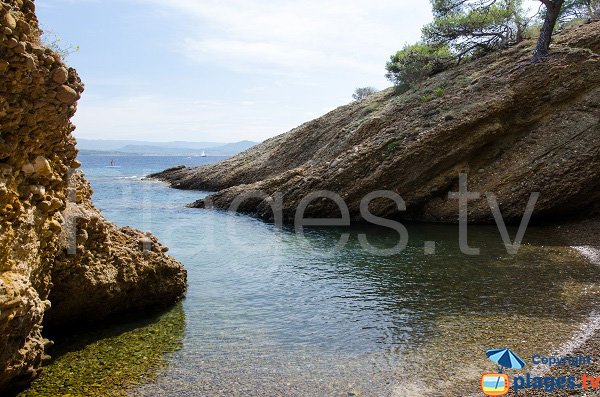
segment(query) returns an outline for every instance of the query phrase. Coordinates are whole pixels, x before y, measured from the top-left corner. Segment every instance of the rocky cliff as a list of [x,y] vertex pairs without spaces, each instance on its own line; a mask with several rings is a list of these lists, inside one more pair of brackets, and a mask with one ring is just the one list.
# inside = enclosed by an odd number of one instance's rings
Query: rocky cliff
[[120,229],[103,219],[91,202],[91,190],[81,174],[72,172],[77,166],[75,141],[71,134],[75,127],[69,122],[76,109],[76,103],[83,91],[83,86],[75,71],[65,65],[58,54],[40,44],[40,35],[33,2],[29,0],[1,0],[0,5],[0,393],[35,377],[47,356],[44,350],[51,342],[44,337],[43,325],[69,326],[75,323],[96,321],[118,312],[170,304],[183,297],[186,285],[186,274],[181,264],[165,255],[166,249],[153,237],[129,228]]
[[[554,219],[563,216],[597,211],[600,192],[600,23],[595,21],[557,35],[550,59],[540,63],[531,62],[532,42],[524,42],[505,51],[491,54],[428,79],[421,87],[399,94],[391,88],[361,101],[346,105],[221,163],[195,168],[179,167],[154,175],[177,188],[217,191],[209,198],[216,207],[227,208],[239,194],[260,190],[272,196],[276,191],[284,194],[283,207],[285,219],[292,219],[298,203],[307,193],[325,189],[339,194],[346,202],[354,219],[359,217],[359,204],[364,195],[377,190],[392,190],[406,200],[407,210],[401,213],[391,200],[382,199],[372,202],[370,210],[375,215],[424,221],[457,222],[458,202],[448,199],[448,192],[458,191],[459,173],[467,173],[469,191],[495,193],[504,216],[508,222],[519,222],[531,193],[541,192],[533,216],[538,219]],[[469,221],[483,223],[495,221],[483,194],[481,200],[471,200],[469,204]],[[239,210],[267,219],[273,218],[269,199],[248,199]],[[319,217],[338,216],[337,206],[329,200],[316,200],[309,206],[306,214]],[[207,201],[201,200],[193,205],[203,208]]]

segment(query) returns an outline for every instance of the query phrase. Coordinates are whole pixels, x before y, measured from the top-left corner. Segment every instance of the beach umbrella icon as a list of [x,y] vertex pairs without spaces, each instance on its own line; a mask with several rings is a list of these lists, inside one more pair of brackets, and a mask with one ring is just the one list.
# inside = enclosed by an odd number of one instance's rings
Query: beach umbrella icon
[[517,355],[509,349],[491,349],[486,351],[486,356],[492,361],[496,363],[500,366],[499,373],[502,373],[502,368],[520,369],[525,366],[525,362]]

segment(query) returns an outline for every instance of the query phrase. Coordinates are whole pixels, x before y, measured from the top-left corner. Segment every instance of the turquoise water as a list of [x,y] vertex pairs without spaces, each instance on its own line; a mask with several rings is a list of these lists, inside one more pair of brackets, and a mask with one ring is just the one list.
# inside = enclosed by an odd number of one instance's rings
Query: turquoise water
[[[111,222],[153,232],[188,269],[189,291],[183,305],[186,321],[180,350],[167,356],[167,365],[157,378],[132,388],[130,394],[144,396],[275,396],[322,396],[449,395],[439,388],[451,387],[455,393],[476,391],[481,371],[490,369],[483,353],[484,348],[511,347],[523,353],[549,351],[570,335],[590,310],[597,296],[593,286],[600,280],[598,270],[577,257],[541,229],[530,228],[526,236],[530,240],[514,258],[506,254],[496,227],[471,227],[469,245],[480,247],[482,256],[465,256],[459,252],[457,226],[408,225],[410,240],[406,251],[391,257],[373,256],[359,247],[357,233],[366,233],[372,244],[387,248],[396,244],[398,236],[391,230],[358,225],[349,229],[325,228],[308,230],[304,238],[249,217],[223,211],[190,209],[183,207],[207,193],[174,190],[159,182],[141,180],[144,175],[178,164],[196,165],[220,159],[216,158],[160,157],[116,157],[118,168],[108,168],[111,158],[96,156],[81,156],[82,168],[94,189],[94,203]],[[351,232],[349,244],[341,251],[330,250],[343,232]],[[436,254],[425,255],[424,241],[436,241]],[[446,373],[460,374],[461,382]]]

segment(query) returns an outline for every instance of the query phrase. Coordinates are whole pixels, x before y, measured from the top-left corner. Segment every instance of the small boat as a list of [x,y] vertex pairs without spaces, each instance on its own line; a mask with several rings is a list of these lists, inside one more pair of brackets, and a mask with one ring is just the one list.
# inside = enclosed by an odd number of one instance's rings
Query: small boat
[[207,156],[205,152],[206,151],[202,151],[201,155],[199,156],[203,157],[207,157]]

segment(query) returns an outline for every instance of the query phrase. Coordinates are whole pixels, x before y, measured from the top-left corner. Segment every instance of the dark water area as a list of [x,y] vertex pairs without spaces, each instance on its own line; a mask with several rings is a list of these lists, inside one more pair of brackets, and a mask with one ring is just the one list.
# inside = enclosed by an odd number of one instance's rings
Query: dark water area
[[[184,205],[205,196],[207,192],[173,190],[161,182],[142,180],[143,176],[178,164],[199,165],[223,158],[130,156],[115,158],[117,167],[107,167],[112,159],[100,156],[80,156],[83,170],[95,191],[94,202],[108,219],[121,226],[130,225],[156,234],[188,271],[189,289],[186,300],[170,312],[157,317],[148,324],[135,323],[111,335],[111,328],[81,335],[59,345],[55,360],[27,395],[44,395],[39,390],[57,389],[56,395],[83,393],[95,384],[101,395],[170,396],[335,396],[408,396],[465,395],[478,390],[481,372],[496,369],[483,354],[487,348],[510,347],[525,357],[534,353],[551,353],[585,321],[597,301],[600,272],[543,228],[528,228],[524,245],[515,256],[508,255],[496,226],[470,226],[469,245],[481,248],[481,256],[466,256],[459,251],[457,225],[407,225],[409,236],[408,248],[392,256],[377,256],[361,248],[357,236],[364,233],[372,245],[387,249],[399,241],[394,230],[361,224],[347,228],[309,228],[303,238],[289,228],[282,230],[253,218],[224,211],[189,209]],[[84,370],[104,354],[103,382]],[[114,359],[131,346],[149,361]],[[341,251],[332,249],[343,233],[350,233],[349,241]],[[74,379],[69,385],[57,385],[56,378],[64,378],[66,373]],[[95,339],[91,350],[79,341]],[[426,250],[434,241],[435,254]],[[145,343],[135,345],[141,334]],[[171,338],[163,338],[166,329]]]

